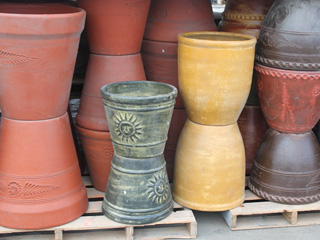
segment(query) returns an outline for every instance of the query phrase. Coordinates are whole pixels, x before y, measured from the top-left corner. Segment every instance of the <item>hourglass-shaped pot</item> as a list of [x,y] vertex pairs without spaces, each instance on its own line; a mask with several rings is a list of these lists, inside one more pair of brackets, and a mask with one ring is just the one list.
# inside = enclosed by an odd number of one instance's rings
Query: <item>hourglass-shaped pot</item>
[[208,211],[221,211],[236,207],[244,201],[245,172],[245,157],[243,143],[237,123],[238,118],[246,102],[250,90],[253,68],[255,45],[256,41],[253,36],[238,34],[218,32],[192,32],[178,35],[179,46],[178,51],[179,86],[189,119],[183,129],[179,139],[176,155],[173,198],[179,203],[192,209]]
[[101,92],[104,102],[105,109],[115,153],[112,160],[110,173],[103,205],[103,210],[106,215],[115,221],[132,224],[142,224],[157,221],[167,216],[171,213],[173,207],[171,193],[166,170],[166,166],[163,154],[177,93],[176,88],[168,84],[153,82],[131,81],[133,82],[122,82],[106,85],[102,87]]

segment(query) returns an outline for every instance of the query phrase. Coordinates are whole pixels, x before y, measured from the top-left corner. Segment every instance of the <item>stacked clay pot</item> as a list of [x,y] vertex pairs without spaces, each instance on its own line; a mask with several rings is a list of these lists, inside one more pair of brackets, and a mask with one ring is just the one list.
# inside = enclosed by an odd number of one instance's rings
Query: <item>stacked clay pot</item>
[[245,155],[244,146],[237,122],[240,114],[244,107],[250,91],[253,69],[254,55],[256,40],[254,36],[233,33],[217,32],[191,32],[178,35],[178,62],[179,88],[185,105],[188,119],[182,131],[178,142],[175,161],[173,197],[176,202],[191,209],[205,211],[224,211],[239,206],[244,200],[245,176]]
[[141,80],[146,80],[142,61],[140,53],[142,39],[145,26],[150,5],[150,0],[120,0],[116,1],[110,0],[79,0],[78,5],[87,12],[86,29],[89,46],[91,54],[90,53],[84,84],[80,101],[80,105],[76,120],[76,125],[84,150],[93,185],[96,189],[104,192],[107,184],[113,152],[109,129],[100,92],[101,87],[106,84],[124,81]]
[[[215,24],[212,10],[210,0],[177,0],[173,1],[157,0],[152,0],[141,50],[146,76],[149,81],[156,81],[171,84],[178,89],[178,76],[177,53],[178,44],[177,37],[179,33],[195,31],[215,31],[217,28]],[[168,136],[168,140],[164,151],[170,181],[173,179],[174,163],[174,157],[179,136],[187,117],[182,99],[179,93],[178,93],[171,125]]]
[[[238,0],[229,0],[226,4],[225,10],[222,15],[223,17],[218,27],[218,31],[226,32],[230,32],[253,35],[257,38],[259,37],[260,29],[263,21],[274,0],[256,0],[252,1]],[[246,104],[239,118],[238,123],[243,139],[245,147],[246,159],[246,174],[250,174],[251,169],[254,158],[264,135],[268,128],[266,121],[264,119],[259,103],[256,81],[256,73],[254,72],[253,74],[251,90]]]
[[0,27],[1,31],[0,52],[0,106],[2,114],[0,144],[0,225],[5,227],[23,229],[40,229],[56,226],[72,221],[80,216],[86,211],[88,204],[87,193],[82,181],[68,116],[67,109],[72,79],[79,42],[80,35],[84,28],[85,12],[81,9],[67,6],[27,4],[0,4]]
[[290,204],[301,204],[314,202],[320,199],[320,146],[312,129],[320,119],[320,50],[319,46],[320,28],[320,2],[313,0],[300,1],[296,0],[276,0],[267,15],[263,24],[257,46],[256,61],[257,82],[260,102],[263,113],[270,128],[267,132],[258,150],[253,166],[249,183],[250,189],[259,196],[272,201]]

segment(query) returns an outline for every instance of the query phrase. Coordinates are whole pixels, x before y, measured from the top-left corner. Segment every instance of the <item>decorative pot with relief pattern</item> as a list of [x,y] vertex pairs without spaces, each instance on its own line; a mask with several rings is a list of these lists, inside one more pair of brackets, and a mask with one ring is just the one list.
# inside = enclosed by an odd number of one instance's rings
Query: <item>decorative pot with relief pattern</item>
[[270,67],[300,71],[315,71],[320,70],[320,1],[316,0],[275,0],[266,17],[263,23],[257,45],[257,49],[256,58],[259,63]]
[[103,211],[105,215],[115,221],[130,224],[143,224],[158,221],[168,216],[172,211],[173,205],[171,193],[166,169],[166,165],[163,154],[177,93],[177,89],[170,85],[162,83],[147,81],[132,81],[115,83],[103,86],[101,90],[112,141],[114,148],[114,153],[108,182],[106,192],[103,203]]

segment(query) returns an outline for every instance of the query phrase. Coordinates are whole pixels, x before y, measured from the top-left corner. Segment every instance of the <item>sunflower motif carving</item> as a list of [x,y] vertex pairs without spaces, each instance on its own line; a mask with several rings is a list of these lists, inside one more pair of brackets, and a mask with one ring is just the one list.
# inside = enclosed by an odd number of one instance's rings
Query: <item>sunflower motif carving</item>
[[129,142],[133,143],[140,139],[142,134],[143,134],[142,129],[142,125],[139,119],[135,116],[134,115],[125,113],[126,114],[119,114],[115,116],[115,121],[116,125],[115,127],[117,135],[119,136],[122,141]]
[[0,194],[5,194],[6,190],[6,183],[4,179],[0,177]]
[[25,183],[24,186],[20,184],[21,183],[14,181],[10,181],[7,187],[9,195],[12,197],[18,197],[22,194],[24,198],[31,198],[48,193],[52,191],[60,188],[59,186],[47,185],[49,184],[42,185],[30,183]]
[[148,198],[152,200],[154,202],[160,204],[164,203],[168,198],[169,196],[169,183],[164,170],[153,175],[153,177],[148,180],[148,185],[147,183],[148,191],[147,189],[148,197]]
[[0,64],[3,65],[13,65],[22,64],[33,60],[37,60],[37,58],[33,58],[22,55],[12,53],[0,50]]

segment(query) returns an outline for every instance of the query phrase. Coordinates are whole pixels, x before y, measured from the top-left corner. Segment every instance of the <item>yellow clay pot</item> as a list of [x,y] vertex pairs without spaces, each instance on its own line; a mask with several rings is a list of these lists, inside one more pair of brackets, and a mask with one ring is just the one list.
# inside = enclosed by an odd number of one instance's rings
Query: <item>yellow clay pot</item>
[[179,88],[189,119],[197,123],[207,125],[228,125],[236,122],[247,100],[251,85],[253,69],[256,38],[252,36],[234,33],[218,32],[191,32],[189,33],[183,33],[178,35],[178,60]]
[[188,119],[180,135],[176,153],[175,164],[173,197],[176,202],[191,209],[205,211],[224,211],[239,206],[244,200],[245,178],[245,155],[243,141],[237,123],[226,126],[208,126],[197,124]]

